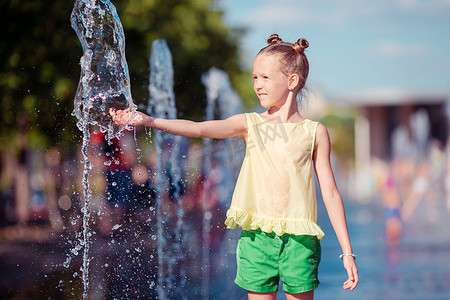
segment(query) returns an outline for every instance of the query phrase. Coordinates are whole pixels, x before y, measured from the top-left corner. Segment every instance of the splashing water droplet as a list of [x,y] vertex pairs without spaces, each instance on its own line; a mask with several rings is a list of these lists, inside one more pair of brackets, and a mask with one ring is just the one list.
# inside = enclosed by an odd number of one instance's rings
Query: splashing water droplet
[[120,228],[122,225],[118,224],[117,224],[113,226],[112,229],[112,230],[116,230]]
[[69,257],[67,258],[66,259],[66,260],[63,264],[63,265],[65,268],[69,268],[70,264],[70,263],[72,259],[73,258]]

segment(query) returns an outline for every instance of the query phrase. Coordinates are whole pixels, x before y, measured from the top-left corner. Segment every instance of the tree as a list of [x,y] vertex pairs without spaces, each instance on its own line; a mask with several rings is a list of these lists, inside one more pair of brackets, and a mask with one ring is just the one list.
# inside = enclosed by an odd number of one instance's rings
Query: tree
[[[73,100],[80,74],[79,60],[82,54],[81,46],[74,31],[70,26],[70,16],[74,2],[60,1],[38,1],[0,0],[0,23],[4,30],[0,44],[0,89],[2,122],[0,129],[0,139],[7,140],[15,136],[18,130],[16,125],[19,117],[26,119],[28,128],[28,146],[33,147],[47,147],[53,145],[59,145],[66,149],[71,148],[79,142],[79,133],[75,125],[76,121],[71,114],[73,107]],[[243,31],[228,28],[223,21],[223,13],[211,0],[139,0],[131,1],[119,0],[113,2],[116,6],[124,28],[126,41],[126,55],[129,66],[133,97],[136,103],[147,104],[148,60],[152,41],[158,38],[165,38],[172,52],[175,69],[175,94],[180,117],[201,120],[203,116],[205,93],[200,77],[213,66],[223,69],[229,74],[237,90],[243,95],[248,95],[252,85],[242,85],[244,76],[251,80],[249,76],[239,68],[238,59],[239,34]],[[2,147],[7,147],[7,143],[1,143]]]
[[166,39],[173,56],[173,61],[175,68],[175,90],[177,106],[180,112],[180,116],[200,120],[204,114],[205,89],[200,80],[202,74],[214,66],[224,70],[230,75],[233,85],[245,99],[252,92],[251,75],[240,70],[238,60],[238,48],[240,35],[245,31],[241,29],[229,29],[223,22],[223,12],[215,6],[215,2],[206,0],[145,0],[133,2],[122,2],[117,6],[123,13],[121,18],[124,26],[127,43],[127,56],[136,58],[129,61],[131,73],[133,94],[136,101],[146,102],[148,94],[147,90],[148,78],[148,60],[151,44],[155,39],[162,38]]
[[[1,1],[0,8],[1,13],[0,22],[4,31],[0,44],[0,89],[2,122],[0,130],[0,138],[7,140],[15,136],[18,129],[17,123],[19,117],[26,119],[28,129],[29,145],[34,146],[45,146],[63,141],[73,141],[73,127],[71,120],[71,104],[78,79],[79,43],[73,35],[68,18],[71,11],[70,5],[63,1],[45,3],[40,1]],[[2,147],[7,146],[5,142]]]

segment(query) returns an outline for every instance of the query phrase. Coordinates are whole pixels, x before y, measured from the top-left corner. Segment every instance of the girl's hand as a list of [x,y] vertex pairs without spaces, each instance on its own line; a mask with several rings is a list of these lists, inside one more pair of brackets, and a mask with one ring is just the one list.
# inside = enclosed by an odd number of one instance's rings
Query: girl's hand
[[138,111],[132,112],[131,109],[121,110],[116,110],[112,108],[109,111],[113,121],[118,125],[144,126],[148,123],[149,119],[150,121],[154,118],[152,118]]
[[358,270],[355,262],[355,258],[351,256],[347,255],[343,257],[343,261],[344,267],[346,270],[348,274],[348,279],[344,282],[343,287],[346,291],[348,289],[353,290],[357,285],[359,281],[358,276]]

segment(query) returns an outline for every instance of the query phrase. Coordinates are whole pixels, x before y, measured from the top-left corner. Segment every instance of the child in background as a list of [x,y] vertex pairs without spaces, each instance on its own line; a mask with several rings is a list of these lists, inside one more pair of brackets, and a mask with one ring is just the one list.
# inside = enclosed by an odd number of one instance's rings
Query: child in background
[[[343,203],[336,185],[330,162],[330,144],[328,132],[324,125],[304,118],[299,114],[297,99],[305,84],[309,71],[309,64],[304,51],[309,45],[306,39],[299,39],[295,44],[283,42],[275,33],[269,37],[267,46],[258,53],[253,64],[254,90],[266,111],[260,114],[254,113],[237,114],[227,119],[199,122],[177,119],[159,119],[137,112],[129,125],[155,128],[171,134],[192,137],[222,138],[241,137],[246,145],[246,153],[225,222],[228,228],[243,228],[237,247],[237,269],[236,284],[247,290],[249,299],[276,299],[278,284],[281,278],[287,299],[314,299],[314,289],[319,286],[318,273],[321,252],[320,241],[324,234],[317,224],[317,211],[313,167],[316,173],[327,211],[343,252],[340,257],[348,274],[342,288],[353,290],[358,283],[358,272],[349,237]],[[110,110],[113,120],[118,124],[126,124],[131,114],[130,110],[116,111]]]

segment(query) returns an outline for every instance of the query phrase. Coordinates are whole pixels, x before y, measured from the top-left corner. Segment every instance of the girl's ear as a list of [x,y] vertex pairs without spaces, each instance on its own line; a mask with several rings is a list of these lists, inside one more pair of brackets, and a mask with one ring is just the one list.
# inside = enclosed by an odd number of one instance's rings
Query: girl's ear
[[299,82],[299,75],[295,73],[289,75],[288,80],[288,86],[289,90],[293,90],[298,86]]

